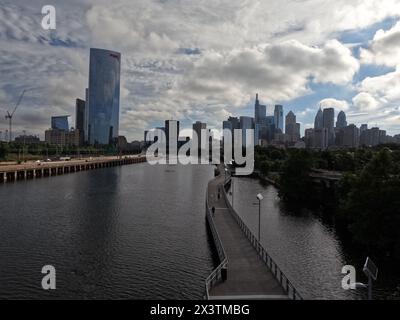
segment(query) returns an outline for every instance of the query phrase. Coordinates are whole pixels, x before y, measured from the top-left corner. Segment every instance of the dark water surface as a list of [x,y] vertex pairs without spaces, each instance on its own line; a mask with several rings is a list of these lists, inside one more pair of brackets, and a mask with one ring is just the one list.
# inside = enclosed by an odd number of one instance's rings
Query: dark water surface
[[[50,178],[0,185],[0,298],[58,298],[159,299],[201,299],[204,292],[204,281],[213,268],[212,252],[205,222],[205,195],[207,182],[213,177],[213,166],[152,166],[145,163],[83,172]],[[44,265],[53,265],[57,272],[57,290],[50,292],[41,289],[41,270]]]

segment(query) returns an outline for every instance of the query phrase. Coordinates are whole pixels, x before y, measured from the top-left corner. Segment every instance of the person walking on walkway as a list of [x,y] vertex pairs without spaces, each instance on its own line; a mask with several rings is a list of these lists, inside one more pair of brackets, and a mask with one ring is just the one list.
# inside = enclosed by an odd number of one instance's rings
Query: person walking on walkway
[[212,210],[212,215],[214,218],[215,214],[215,208],[213,205]]

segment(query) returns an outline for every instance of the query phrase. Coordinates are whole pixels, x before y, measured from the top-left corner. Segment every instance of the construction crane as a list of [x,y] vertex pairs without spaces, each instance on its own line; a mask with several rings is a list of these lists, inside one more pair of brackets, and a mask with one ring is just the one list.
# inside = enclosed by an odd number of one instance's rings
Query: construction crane
[[11,113],[8,110],[5,118],[9,120],[9,141],[11,144],[12,140],[12,119],[18,107],[22,101],[22,100],[24,96],[27,91],[34,90],[32,89],[26,89],[22,91],[21,95],[20,95],[16,105]]

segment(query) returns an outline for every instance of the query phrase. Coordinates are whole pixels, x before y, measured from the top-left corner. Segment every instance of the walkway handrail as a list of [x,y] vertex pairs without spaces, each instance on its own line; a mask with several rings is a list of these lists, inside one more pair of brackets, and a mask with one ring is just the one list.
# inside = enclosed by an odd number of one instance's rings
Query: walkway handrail
[[229,177],[224,184],[223,193],[225,200],[230,212],[252,245],[256,250],[258,254],[274,276],[278,281],[284,290],[288,297],[294,300],[303,300],[302,296],[298,292],[290,281],[274,261],[258,240],[236,212],[231,205],[228,199],[226,192],[225,186],[231,182],[231,180]]
[[217,230],[209,207],[208,192],[208,188],[207,186],[206,201],[206,217],[208,224],[210,227],[214,242],[217,250],[220,263],[212,272],[205,281],[205,299],[208,300],[209,298],[209,291],[218,283],[223,279],[222,272],[223,269],[227,270],[228,260],[223,245]]

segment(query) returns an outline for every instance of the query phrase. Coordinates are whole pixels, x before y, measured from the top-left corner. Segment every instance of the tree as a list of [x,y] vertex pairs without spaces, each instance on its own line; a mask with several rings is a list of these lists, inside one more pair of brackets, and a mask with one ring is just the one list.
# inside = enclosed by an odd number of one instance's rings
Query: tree
[[380,252],[400,258],[400,235],[399,231],[400,227],[400,179],[398,175],[394,174],[396,167],[391,155],[391,151],[387,149],[383,149],[373,157],[367,166],[363,169],[358,177],[349,182],[351,185],[346,187],[350,190],[342,205],[342,210],[349,222],[349,230],[356,242],[363,245],[373,252]]
[[7,157],[9,150],[6,144],[0,143],[0,159],[4,160]]
[[310,155],[307,151],[301,150],[294,150],[284,164],[280,180],[280,186],[279,195],[289,206],[298,207],[308,206],[312,204],[311,194],[312,194],[313,183],[310,177],[310,172],[312,167],[312,163]]

